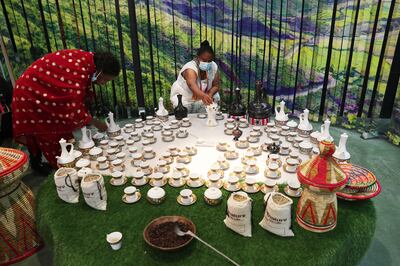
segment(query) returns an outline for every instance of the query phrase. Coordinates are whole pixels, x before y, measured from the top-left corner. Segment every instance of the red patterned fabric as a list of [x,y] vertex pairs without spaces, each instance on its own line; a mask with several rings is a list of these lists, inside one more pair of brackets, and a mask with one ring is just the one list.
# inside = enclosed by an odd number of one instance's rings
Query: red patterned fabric
[[[85,105],[85,100],[94,96],[91,90],[91,78],[95,71],[95,65],[93,59],[93,53],[80,50],[62,50],[44,56],[30,65],[17,81],[14,90],[12,106],[13,114],[13,135],[17,142],[27,145],[27,139],[31,136],[38,136],[35,141],[41,141],[45,135],[52,135],[51,140],[58,139],[64,134],[72,133],[70,132],[85,125],[92,119]],[[42,148],[46,149],[45,145],[41,143],[36,143]],[[47,151],[53,153],[54,149]],[[45,154],[47,150],[42,150]]]

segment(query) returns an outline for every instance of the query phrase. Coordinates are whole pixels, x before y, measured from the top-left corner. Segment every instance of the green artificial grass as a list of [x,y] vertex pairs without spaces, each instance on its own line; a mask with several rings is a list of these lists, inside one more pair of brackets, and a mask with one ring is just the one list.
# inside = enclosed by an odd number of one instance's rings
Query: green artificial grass
[[[321,234],[309,232],[299,227],[295,221],[294,214],[298,201],[294,199],[294,208],[292,215],[294,238],[285,238],[274,235],[263,229],[258,225],[264,214],[263,198],[264,194],[260,192],[250,196],[253,200],[253,225],[251,238],[244,237],[225,227],[223,220],[225,216],[226,204],[229,193],[225,191],[222,204],[215,206],[207,206],[203,199],[204,187],[193,190],[197,197],[197,202],[191,206],[181,206],[175,201],[181,189],[166,186],[167,198],[162,205],[152,205],[144,198],[150,186],[140,188],[143,198],[137,203],[128,205],[121,201],[124,187],[112,187],[108,182],[109,178],[105,176],[108,199],[107,211],[97,211],[86,205],[81,193],[80,202],[76,204],[67,204],[58,198],[52,178],[49,177],[42,186],[37,197],[37,221],[40,232],[46,242],[53,249],[55,265],[210,265],[229,265],[224,259],[195,240],[186,248],[176,253],[165,253],[151,249],[143,239],[143,229],[152,219],[165,215],[182,215],[192,220],[196,225],[198,235],[242,265],[354,265],[360,260],[367,249],[374,233],[376,220],[375,209],[371,201],[357,202],[347,202],[338,200],[338,225],[333,231]],[[122,248],[118,251],[113,251],[105,240],[106,234],[117,230],[123,233]]]

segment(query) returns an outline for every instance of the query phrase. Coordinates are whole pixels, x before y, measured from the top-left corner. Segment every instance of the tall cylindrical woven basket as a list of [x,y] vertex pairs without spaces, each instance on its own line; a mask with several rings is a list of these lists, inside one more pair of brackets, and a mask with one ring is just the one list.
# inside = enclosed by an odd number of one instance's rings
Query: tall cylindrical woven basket
[[319,143],[320,154],[305,162],[298,167],[297,173],[299,180],[304,185],[304,190],[298,202],[296,214],[296,220],[300,226],[307,230],[320,233],[332,230],[336,227],[338,211],[337,204],[336,192],[342,189],[347,183],[348,177],[333,158],[332,156],[335,150],[335,145],[332,141],[324,140]]
[[7,265],[12,264],[24,259],[38,251],[42,245],[42,241],[37,232],[34,213],[35,207],[35,201],[33,193],[26,185],[21,182],[21,178],[28,167],[27,155],[18,150],[0,147],[0,239],[0,265]]

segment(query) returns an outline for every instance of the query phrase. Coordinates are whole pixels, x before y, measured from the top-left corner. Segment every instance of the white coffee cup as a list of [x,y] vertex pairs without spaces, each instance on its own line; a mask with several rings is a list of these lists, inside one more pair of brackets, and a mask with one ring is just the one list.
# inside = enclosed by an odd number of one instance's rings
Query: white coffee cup
[[135,180],[134,183],[135,185],[139,185],[140,186],[145,184],[146,183],[146,179],[145,174],[141,171],[137,171],[133,173],[133,179]]
[[143,161],[143,155],[140,153],[133,153],[132,155],[131,153],[132,161],[133,166],[138,167],[140,167]]
[[300,183],[297,181],[293,180],[289,180],[288,183],[288,190],[287,190],[290,195],[295,196],[298,194],[300,187]]
[[116,154],[117,159],[119,159],[124,160],[126,156],[126,153],[124,152],[120,152]]
[[268,166],[269,171],[270,169],[269,174],[269,176],[272,177],[276,177],[278,174],[277,169],[278,171],[279,165],[276,163],[270,163]]
[[100,147],[104,150],[108,149],[109,148],[108,143],[109,145],[109,140],[105,139],[103,140],[101,140],[99,144],[100,144]]
[[122,171],[123,169],[123,161],[120,159],[116,159],[111,162],[113,167],[114,171]]
[[135,126],[136,128],[140,128],[144,127],[144,123],[142,119],[138,118],[139,119],[135,119]]
[[119,171],[113,171],[111,175],[114,180],[114,184],[116,185],[120,185],[124,182],[123,173]]
[[186,126],[186,127],[190,126],[190,122],[189,118],[183,118],[182,121],[182,126]]
[[180,195],[181,197],[182,203],[186,204],[190,204],[192,201],[192,194],[193,194],[191,190],[189,189],[184,189],[180,191]]
[[98,167],[101,169],[107,169],[109,165],[106,157],[104,156],[100,156],[102,157],[98,157],[96,160],[98,164]]
[[273,190],[275,185],[276,185],[276,180],[270,179],[266,179],[264,183],[267,191],[265,192],[269,192]]
[[127,139],[125,142],[128,148],[128,149],[134,145],[135,141],[131,139]]
[[286,161],[286,170],[290,172],[295,172],[297,169],[297,167],[299,163],[298,159],[290,158],[289,157]]
[[126,194],[126,198],[125,198],[127,202],[134,202],[137,198],[137,193],[139,190],[135,188],[137,187],[131,186],[129,186],[124,189],[124,193]]
[[236,189],[237,185],[239,181],[239,178],[236,176],[232,176],[228,177],[228,180],[227,180],[229,184],[228,187],[228,188],[232,190]]
[[156,186],[163,186],[163,181],[164,175],[162,173],[158,172],[157,172],[153,174],[152,177],[154,181],[153,180],[153,185]]
[[110,245],[113,250],[119,250],[121,248],[122,242],[122,233],[118,232],[113,232],[111,233],[106,235],[106,240]]

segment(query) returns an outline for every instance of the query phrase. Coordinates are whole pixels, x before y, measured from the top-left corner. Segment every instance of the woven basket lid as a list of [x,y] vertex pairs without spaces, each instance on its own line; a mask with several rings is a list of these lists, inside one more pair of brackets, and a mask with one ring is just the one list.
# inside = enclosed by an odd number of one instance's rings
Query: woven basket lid
[[306,184],[320,188],[331,190],[344,186],[348,182],[348,177],[335,160],[332,156],[335,150],[335,146],[333,142],[328,140],[322,140],[319,145],[320,154],[307,161],[298,167],[297,174],[301,183]]
[[27,158],[28,158],[26,154],[23,152],[19,150],[8,148],[0,147],[0,178],[4,177],[13,172],[21,168],[28,162]]

